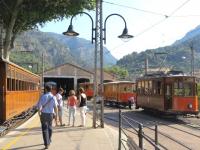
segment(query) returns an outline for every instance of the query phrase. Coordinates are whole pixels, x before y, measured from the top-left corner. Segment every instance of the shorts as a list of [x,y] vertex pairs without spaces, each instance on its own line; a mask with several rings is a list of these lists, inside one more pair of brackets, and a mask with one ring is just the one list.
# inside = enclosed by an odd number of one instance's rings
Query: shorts
[[58,116],[61,117],[62,117],[63,113],[63,108],[61,106],[60,109],[58,111]]

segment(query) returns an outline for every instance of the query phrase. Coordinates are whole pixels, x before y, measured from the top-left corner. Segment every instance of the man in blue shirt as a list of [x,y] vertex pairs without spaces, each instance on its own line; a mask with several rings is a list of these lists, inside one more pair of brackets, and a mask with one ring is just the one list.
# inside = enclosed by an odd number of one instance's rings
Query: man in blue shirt
[[43,138],[45,147],[45,149],[48,149],[49,146],[51,141],[52,131],[52,122],[54,114],[55,114],[56,120],[57,122],[57,101],[55,96],[57,92],[56,84],[48,84],[48,82],[45,86],[45,89],[46,93],[42,95],[37,105],[39,112],[41,122]]

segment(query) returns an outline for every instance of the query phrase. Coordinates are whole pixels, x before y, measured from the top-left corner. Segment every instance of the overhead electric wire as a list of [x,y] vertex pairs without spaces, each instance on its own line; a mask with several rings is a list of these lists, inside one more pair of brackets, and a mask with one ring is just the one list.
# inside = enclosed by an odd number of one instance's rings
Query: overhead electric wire
[[176,16],[172,16],[172,15],[187,3],[191,0],[188,0],[183,3],[170,14],[169,15],[161,13],[148,10],[146,10],[138,8],[128,6],[112,2],[104,1],[103,2],[111,5],[115,5],[121,7],[132,9],[137,11],[141,11],[142,12],[151,14],[161,16],[167,17],[166,18],[170,16],[171,17],[200,17],[199,13],[198,15],[192,15],[194,14],[188,15]]
[[146,13],[157,15],[166,17],[167,15],[160,13],[147,10],[140,9],[133,7],[128,6],[115,3],[106,1],[102,1],[105,3],[118,6],[131,9],[139,11]]
[[192,0],[187,0],[183,3],[172,12],[171,12],[169,16],[172,16],[174,14],[184,6],[190,1]]
[[[166,18],[162,19],[149,27],[140,32],[134,36],[134,38],[139,36],[150,30],[156,26],[160,24],[166,20],[167,19],[171,17],[172,17],[173,13],[174,14],[184,6],[190,1],[192,0],[187,0],[185,1],[173,11],[169,14],[171,15],[162,15]],[[112,50],[116,49],[131,41],[132,40],[128,41],[124,43],[121,44],[113,49]]]

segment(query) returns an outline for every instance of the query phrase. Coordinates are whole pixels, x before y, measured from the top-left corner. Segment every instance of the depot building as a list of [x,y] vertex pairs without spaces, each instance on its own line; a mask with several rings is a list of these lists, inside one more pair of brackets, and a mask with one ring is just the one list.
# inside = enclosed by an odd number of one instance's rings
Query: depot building
[[[58,88],[62,87],[67,95],[71,89],[77,90],[79,86],[79,82],[80,83],[88,82],[93,83],[94,77],[94,73],[79,66],[73,64],[67,63],[66,64],[60,65],[52,68],[45,71],[43,77],[44,75],[44,83],[51,81],[56,82],[58,87]],[[104,73],[104,81],[106,82],[110,81],[114,81],[116,80],[114,76],[105,72]],[[99,83],[100,75],[99,77],[100,71],[98,70],[97,72],[98,76],[97,79]]]

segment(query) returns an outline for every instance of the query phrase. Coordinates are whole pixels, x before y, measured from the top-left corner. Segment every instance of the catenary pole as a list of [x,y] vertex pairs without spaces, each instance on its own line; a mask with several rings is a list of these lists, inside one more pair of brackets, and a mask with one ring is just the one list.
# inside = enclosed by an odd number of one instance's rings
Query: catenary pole
[[99,23],[100,31],[99,29],[100,37],[100,46],[99,44],[100,48],[100,85],[101,89],[100,87],[101,92],[100,90],[101,102],[101,115],[100,119],[101,117],[100,123],[102,128],[104,128],[104,101],[103,97],[104,89],[103,83],[104,79],[104,75],[103,66],[104,66],[103,59],[104,61],[103,56],[103,13],[102,4],[102,0],[99,0]]

